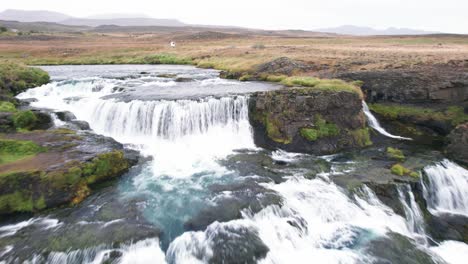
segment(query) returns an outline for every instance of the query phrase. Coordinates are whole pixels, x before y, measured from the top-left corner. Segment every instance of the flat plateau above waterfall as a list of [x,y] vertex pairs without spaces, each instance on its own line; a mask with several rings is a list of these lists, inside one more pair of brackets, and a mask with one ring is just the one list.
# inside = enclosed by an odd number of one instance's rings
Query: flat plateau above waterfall
[[[261,91],[266,91],[279,89],[283,86],[274,84],[261,82],[241,82],[232,80],[228,80],[219,78],[219,70],[200,69],[193,66],[167,65],[77,65],[75,66],[41,66],[44,70],[49,71],[55,81],[66,80],[70,80],[74,81],[87,80],[97,83],[103,80],[113,84],[112,94],[104,95],[102,99],[115,99],[119,101],[129,102],[135,100],[147,101],[162,100],[179,100],[186,99],[195,100],[208,97],[217,97],[246,94]],[[95,89],[103,88],[98,85]]]

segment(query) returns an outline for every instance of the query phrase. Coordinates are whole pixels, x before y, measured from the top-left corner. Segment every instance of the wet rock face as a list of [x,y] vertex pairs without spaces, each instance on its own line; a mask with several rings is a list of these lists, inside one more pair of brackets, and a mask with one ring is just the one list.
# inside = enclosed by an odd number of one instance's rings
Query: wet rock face
[[462,215],[444,214],[434,216],[433,214],[428,220],[427,224],[430,230],[428,230],[433,238],[439,241],[450,240],[454,240],[463,242],[468,244],[468,217]]
[[448,155],[452,158],[468,167],[468,123],[465,123],[458,126],[449,134],[448,139],[449,143],[446,149]]
[[274,91],[255,93],[251,98],[249,104],[249,117],[254,130],[254,139],[257,145],[271,149],[280,148],[288,151],[318,154],[331,154],[346,149],[371,145],[364,115],[362,111],[362,103],[358,94],[346,91],[323,91],[304,88],[293,88]]
[[312,67],[300,61],[294,60],[286,57],[282,57],[272,61],[259,65],[257,69],[257,74],[265,74],[282,75],[286,75],[290,76],[296,73],[304,72],[311,69]]
[[4,135],[4,139],[22,141],[31,141],[43,148],[42,152],[21,160],[0,165],[0,215],[21,212],[33,212],[66,204],[78,204],[91,193],[90,187],[94,184],[112,179],[123,174],[128,168],[136,163],[137,155],[133,151],[125,150],[121,144],[110,138],[87,132],[78,132],[68,129],[58,129],[54,130],[38,130],[27,133],[13,133]]
[[76,118],[76,117],[72,112],[68,111],[62,111],[58,112],[55,112],[55,113],[60,120],[65,122],[75,120]]
[[427,253],[419,249],[405,237],[401,235],[394,233],[389,233],[387,237],[380,238],[370,241],[366,249],[366,251],[375,257],[375,261],[372,263],[377,263],[381,264],[388,263],[397,263],[420,264],[436,263],[431,256]]
[[434,66],[428,69],[408,70],[392,70],[370,71],[345,73],[334,76],[338,78],[349,80],[359,80],[364,82],[362,88],[366,95],[366,102],[386,102],[409,103],[434,103],[438,102],[443,103],[461,103],[468,100],[468,75],[464,69],[459,67]]

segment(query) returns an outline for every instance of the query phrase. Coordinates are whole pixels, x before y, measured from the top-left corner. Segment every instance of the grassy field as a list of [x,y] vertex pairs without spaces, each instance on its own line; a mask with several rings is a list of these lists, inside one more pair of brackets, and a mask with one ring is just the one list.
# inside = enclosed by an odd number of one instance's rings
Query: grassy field
[[[211,32],[173,31],[175,32],[143,33],[82,33],[78,34],[66,33],[51,33],[45,34],[37,33],[20,36],[0,36],[0,61],[20,62],[31,65],[50,64],[91,64],[162,63],[191,64],[202,67],[241,72],[248,72],[260,64],[282,56],[304,61],[315,69],[303,75],[324,76],[343,71],[355,71],[381,69],[411,68],[434,64],[464,61],[468,60],[468,36],[442,35],[438,36],[366,37],[321,37],[269,36],[250,34],[225,34],[221,35]],[[171,48],[169,43],[172,39],[177,42],[177,48]]]

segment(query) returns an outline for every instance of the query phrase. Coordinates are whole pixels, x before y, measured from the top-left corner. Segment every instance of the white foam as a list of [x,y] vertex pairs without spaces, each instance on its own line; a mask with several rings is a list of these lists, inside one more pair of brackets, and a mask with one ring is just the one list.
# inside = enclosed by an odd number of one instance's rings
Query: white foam
[[456,241],[445,241],[440,244],[441,245],[434,247],[429,248],[449,264],[464,264],[467,262],[468,258],[468,245],[464,243]]

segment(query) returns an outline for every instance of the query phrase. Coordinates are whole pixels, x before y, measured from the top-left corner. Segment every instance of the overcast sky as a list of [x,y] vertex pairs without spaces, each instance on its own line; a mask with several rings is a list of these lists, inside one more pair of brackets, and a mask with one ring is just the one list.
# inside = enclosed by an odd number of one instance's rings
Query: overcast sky
[[403,27],[433,31],[457,33],[468,33],[468,0],[256,0],[233,0],[229,1],[217,0],[82,0],[75,1],[58,0],[0,0],[0,9],[48,10],[61,12],[74,16],[82,17],[105,13],[142,13],[157,18],[175,18],[187,23],[214,25],[228,25],[268,29],[310,29],[348,25],[368,26],[381,29],[388,27]]

